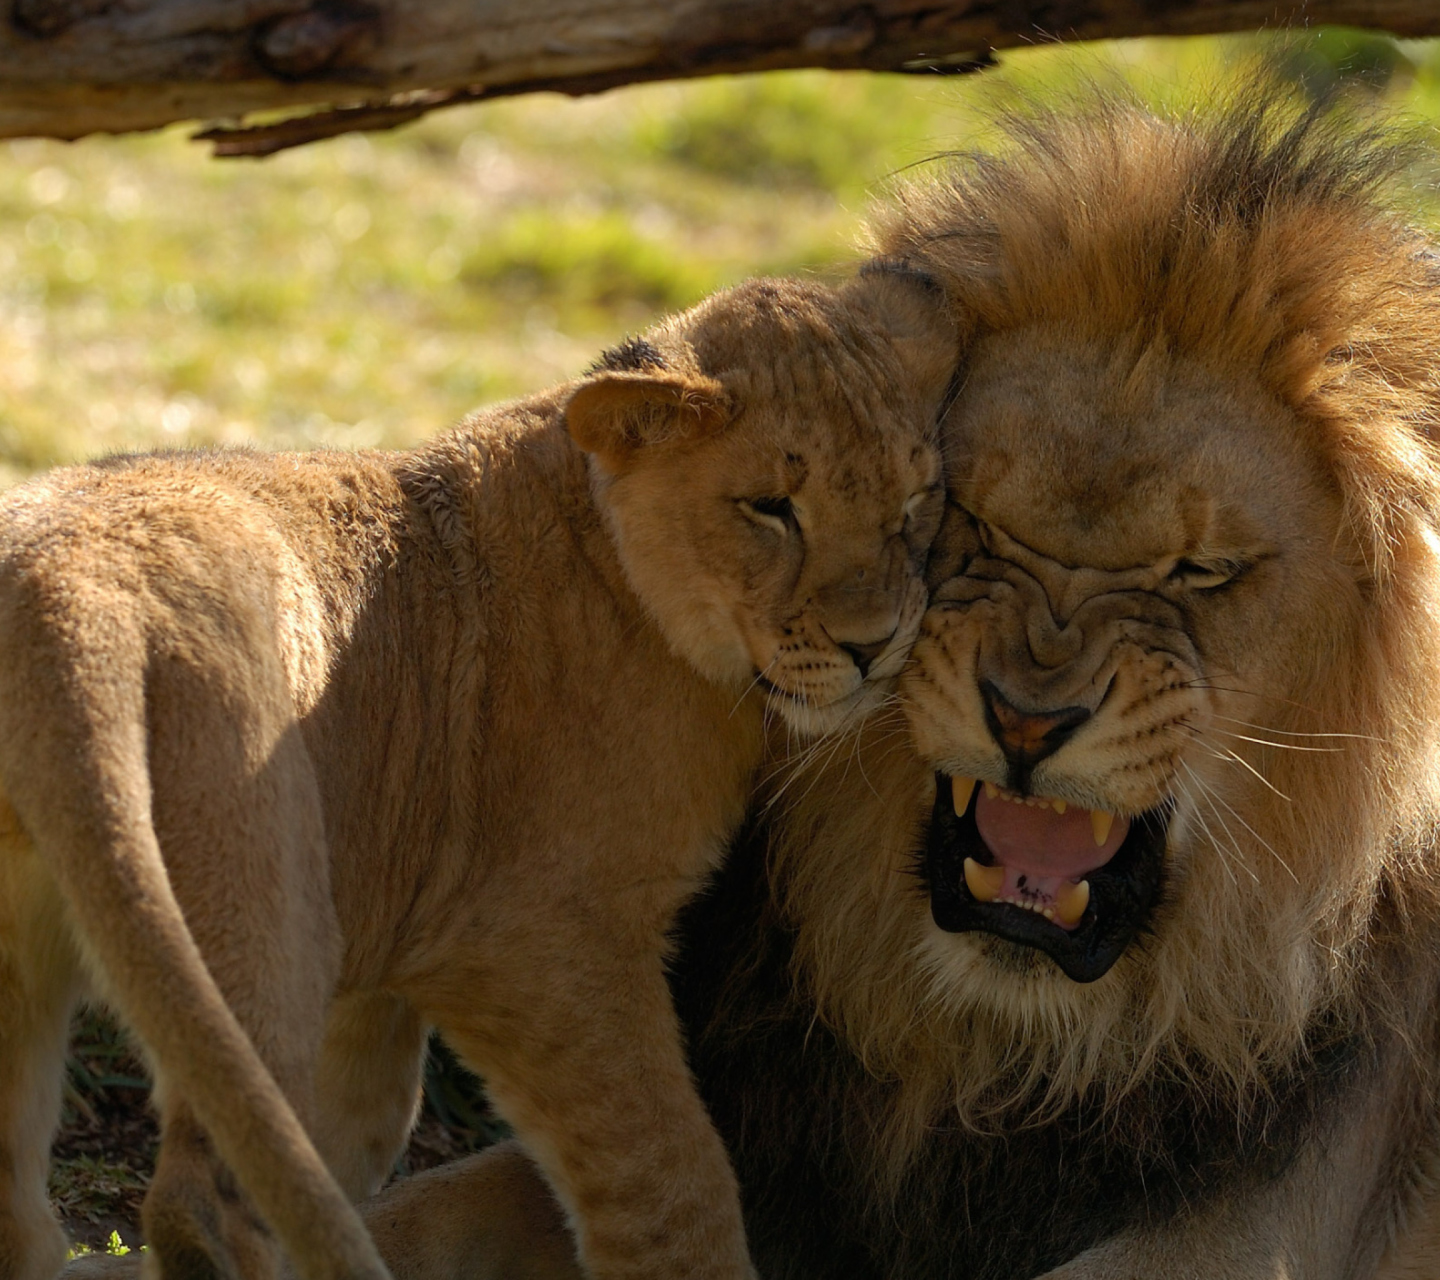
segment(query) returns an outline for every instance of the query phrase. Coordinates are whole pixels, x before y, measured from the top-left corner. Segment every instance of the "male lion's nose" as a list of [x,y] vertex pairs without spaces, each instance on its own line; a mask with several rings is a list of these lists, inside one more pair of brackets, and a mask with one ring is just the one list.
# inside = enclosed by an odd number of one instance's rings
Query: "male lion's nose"
[[980,680],[979,685],[985,706],[986,720],[992,734],[1011,763],[1026,770],[1057,750],[1091,714],[1085,707],[1070,707],[1035,713],[1021,711],[1008,702],[995,686],[987,680]]
[[862,678],[867,675],[870,666],[884,651],[893,637],[888,637],[884,640],[870,644],[839,643],[838,647],[852,659]]

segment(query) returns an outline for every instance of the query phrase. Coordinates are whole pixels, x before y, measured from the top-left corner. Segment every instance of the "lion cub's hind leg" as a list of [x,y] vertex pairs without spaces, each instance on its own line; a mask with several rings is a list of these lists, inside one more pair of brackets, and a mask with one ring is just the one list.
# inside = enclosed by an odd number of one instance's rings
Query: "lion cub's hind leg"
[[583,1280],[565,1218],[549,1187],[520,1143],[505,1141],[480,1153],[398,1181],[362,1206],[363,1216],[394,1280]]
[[69,1017],[81,987],[80,970],[59,892],[21,830],[8,801],[0,794],[0,1280],[49,1280],[65,1262],[66,1242],[47,1200],[47,1175],[51,1143],[59,1116]]
[[[313,1127],[315,1082],[322,1032],[339,967],[339,936],[330,896],[321,804],[307,750],[275,681],[255,680],[247,706],[222,706],[200,676],[170,671],[151,697],[185,709],[184,717],[157,718],[151,744],[155,829],[182,913],[220,991],[303,1125]],[[157,1068],[156,1093],[161,1109],[162,1143],[154,1180],[141,1210],[146,1237],[165,1280],[209,1280],[225,1276],[262,1280],[277,1273],[279,1257],[271,1231],[218,1155],[184,1095]],[[236,1096],[230,1105],[243,1109],[247,1100]]]
[[314,1133],[317,1148],[346,1194],[357,1201],[375,1194],[387,1179],[403,1151],[418,1109],[428,1028],[413,1007],[401,997],[384,992],[350,992],[339,997],[331,1007],[318,1068]]

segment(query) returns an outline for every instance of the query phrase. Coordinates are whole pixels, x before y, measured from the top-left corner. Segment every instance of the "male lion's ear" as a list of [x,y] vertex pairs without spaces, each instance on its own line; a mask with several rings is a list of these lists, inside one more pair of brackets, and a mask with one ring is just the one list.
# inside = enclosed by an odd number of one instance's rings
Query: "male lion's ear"
[[670,372],[618,372],[602,371],[582,381],[567,400],[563,411],[568,432],[581,448],[594,455],[607,471],[618,472],[637,449],[667,441],[698,438],[720,429],[734,417],[730,398],[718,381],[702,375]]
[[951,382],[973,325],[966,324],[956,310],[939,280],[921,267],[901,259],[878,258],[863,266],[860,275],[845,286],[847,294],[876,318],[890,336],[907,380],[938,402]]

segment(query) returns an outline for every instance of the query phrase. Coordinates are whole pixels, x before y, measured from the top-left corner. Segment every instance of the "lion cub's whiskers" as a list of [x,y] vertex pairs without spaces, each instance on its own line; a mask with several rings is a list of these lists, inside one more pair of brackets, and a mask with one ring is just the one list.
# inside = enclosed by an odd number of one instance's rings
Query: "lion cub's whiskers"
[[755,675],[739,696],[728,714],[727,718],[733,718],[751,692],[764,680],[768,679],[768,674],[778,660],[778,656],[767,663],[765,667],[756,671]]

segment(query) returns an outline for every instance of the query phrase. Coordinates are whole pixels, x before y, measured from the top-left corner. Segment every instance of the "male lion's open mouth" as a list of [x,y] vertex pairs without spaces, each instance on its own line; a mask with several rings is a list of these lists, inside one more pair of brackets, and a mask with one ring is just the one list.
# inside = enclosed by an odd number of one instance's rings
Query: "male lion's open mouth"
[[1157,809],[1133,819],[1066,805],[1064,801],[1018,795],[990,784],[936,774],[936,798],[921,872],[930,892],[934,923],[948,932],[983,931],[1042,950],[1075,982],[1090,982],[1106,974],[1147,919],[1159,890],[1168,814]]

